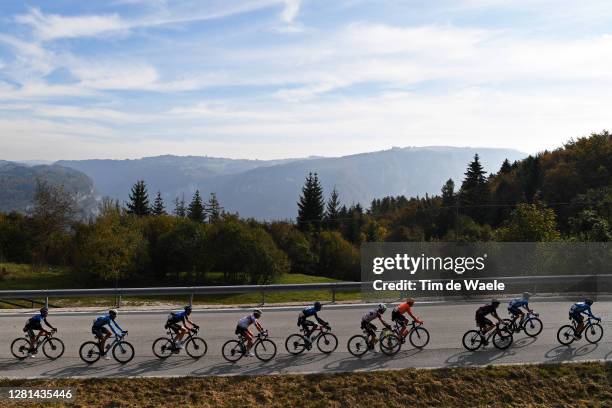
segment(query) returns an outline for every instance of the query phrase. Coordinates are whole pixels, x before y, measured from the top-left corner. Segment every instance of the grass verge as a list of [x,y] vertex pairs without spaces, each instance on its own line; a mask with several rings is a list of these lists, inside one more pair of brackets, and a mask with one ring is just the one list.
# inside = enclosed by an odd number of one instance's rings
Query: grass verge
[[[5,263],[0,263],[0,270],[4,269],[7,273],[0,278],[0,290],[53,289],[80,288],[75,286],[76,280],[68,269],[56,268],[33,268],[29,265]],[[330,301],[332,297],[331,291],[294,291],[270,293],[265,295],[265,303],[309,302],[315,300]],[[194,299],[194,304],[221,304],[228,305],[259,304],[262,300],[261,293],[237,294],[198,296]],[[100,298],[77,297],[61,299],[50,299],[51,304],[62,307],[76,307],[99,306],[103,307],[114,304],[115,298]],[[122,305],[152,305],[158,303],[172,303],[181,304],[187,302],[187,296],[175,296],[171,297],[158,296],[154,297],[126,297],[122,299]],[[300,274],[286,274],[279,277],[274,283],[283,284],[318,283],[335,282],[339,281],[330,278]],[[360,291],[344,291],[336,293],[336,301],[360,299]],[[29,307],[28,302],[20,302]],[[0,304],[0,308],[8,306]]]
[[[427,370],[405,369],[407,370],[359,373],[243,377],[96,379],[18,380],[0,380],[0,386],[57,387],[73,387],[77,394],[76,402],[59,406],[86,407],[159,407],[163,406],[202,407],[239,407],[246,406],[295,407],[502,407],[514,406],[529,407],[612,407],[612,363],[581,363],[575,364],[508,366],[477,368],[462,368]],[[11,407],[25,405],[1,401],[2,406]],[[26,406],[44,406],[33,403]]]

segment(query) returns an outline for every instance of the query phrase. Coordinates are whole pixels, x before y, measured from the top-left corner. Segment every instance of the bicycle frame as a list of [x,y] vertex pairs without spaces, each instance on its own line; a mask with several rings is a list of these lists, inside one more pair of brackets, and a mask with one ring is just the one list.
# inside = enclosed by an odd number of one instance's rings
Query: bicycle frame
[[591,317],[588,317],[584,322],[582,330],[579,333],[577,330],[578,324],[573,318],[572,321],[572,326],[574,327],[574,331],[578,334],[581,334],[587,329],[593,325],[593,321],[594,319],[596,324],[597,323],[599,322]]

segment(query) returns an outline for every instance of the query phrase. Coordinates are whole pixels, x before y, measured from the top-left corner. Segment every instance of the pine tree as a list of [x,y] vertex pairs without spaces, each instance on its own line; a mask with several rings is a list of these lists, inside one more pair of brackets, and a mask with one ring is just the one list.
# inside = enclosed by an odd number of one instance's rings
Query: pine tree
[[205,221],[205,213],[204,208],[200,194],[197,189],[187,210],[187,217],[194,221],[201,223]]
[[217,222],[220,218],[221,214],[221,208],[218,200],[214,192],[210,194],[207,210],[206,211],[209,223],[213,223]]
[[128,214],[132,214],[138,216],[145,216],[150,214],[149,201],[147,189],[144,180],[138,180],[133,186],[130,193],[129,198],[130,201],[127,204],[127,210]]
[[511,172],[512,170],[512,166],[509,161],[508,159],[505,159],[500,169],[500,173],[503,174],[507,174]]
[[174,202],[175,206],[174,211],[173,211],[175,216],[180,217],[185,217],[186,215],[186,210],[185,206],[184,193],[179,201],[178,195],[177,197],[176,197]]
[[476,154],[473,161],[469,164],[459,194],[459,198],[462,213],[466,214],[478,222],[483,223],[487,218],[487,213],[484,207],[489,201],[489,192],[484,170],[480,162],[478,154]]
[[335,185],[329,199],[326,204],[325,217],[325,224],[326,228],[331,229],[337,229],[340,210],[340,206],[339,195],[337,191]]
[[317,175],[316,173],[309,173],[309,175],[306,179],[298,204],[298,228],[303,231],[306,231],[316,229],[316,230],[320,229],[324,211],[323,191]]
[[155,216],[167,215],[163,201],[160,190],[159,192],[158,190],[155,200],[154,199],[154,204],[151,210],[151,213]]

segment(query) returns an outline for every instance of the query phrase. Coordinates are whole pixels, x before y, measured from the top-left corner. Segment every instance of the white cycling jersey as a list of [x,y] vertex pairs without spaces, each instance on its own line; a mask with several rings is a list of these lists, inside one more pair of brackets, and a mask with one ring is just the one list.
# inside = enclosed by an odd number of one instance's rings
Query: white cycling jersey
[[244,329],[248,329],[249,326],[257,322],[257,319],[253,314],[245,316],[238,321],[238,326]]
[[370,322],[379,316],[378,310],[376,308],[365,313],[362,318],[362,321],[365,322],[369,323]]

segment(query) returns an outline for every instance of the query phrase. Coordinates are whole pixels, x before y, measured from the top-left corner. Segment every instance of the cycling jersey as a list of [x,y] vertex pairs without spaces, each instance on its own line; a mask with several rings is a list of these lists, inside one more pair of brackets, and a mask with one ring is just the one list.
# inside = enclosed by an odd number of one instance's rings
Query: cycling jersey
[[521,307],[527,307],[528,305],[528,300],[527,300],[523,298],[519,298],[517,299],[513,299],[509,302],[508,307],[510,309],[518,309]]
[[187,318],[187,314],[186,311],[179,311],[175,312],[171,312],[169,316],[168,317],[168,321],[172,323],[177,323],[177,322],[185,320]]
[[368,323],[380,316],[380,315],[377,309],[373,309],[365,313],[362,318],[362,322],[364,322]]
[[302,311],[302,315],[305,317],[309,317],[313,316],[317,314],[317,311],[315,307],[313,306],[306,308]]
[[238,321],[238,327],[245,329],[247,329],[251,324],[255,324],[257,322],[257,318],[255,318],[255,316],[251,314],[242,318]]
[[107,325],[110,327],[114,334],[118,336],[123,330],[117,323],[117,322],[112,319],[109,314],[105,314],[105,315],[99,317],[94,320],[93,324],[93,328],[96,329],[102,328],[103,326]]
[[496,309],[492,304],[488,304],[477,309],[476,314],[479,315],[485,316],[491,314],[496,313]]
[[412,314],[411,312],[412,308],[410,304],[406,302],[404,302],[396,306],[394,310],[401,314],[407,313]]
[[583,313],[590,317],[594,318],[595,317],[592,313],[591,308],[591,306],[590,306],[584,302],[580,302],[571,306],[570,310],[570,314],[579,314]]
[[38,324],[39,326],[44,319],[46,319],[41,315],[43,314],[38,314],[34,316],[32,316],[29,320],[29,322],[33,324]]

